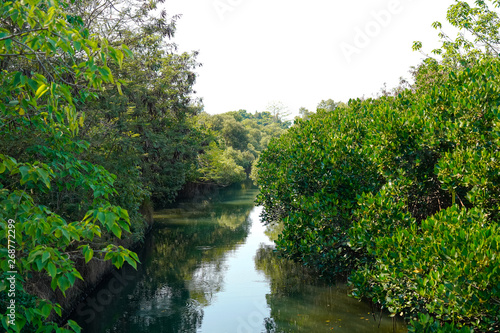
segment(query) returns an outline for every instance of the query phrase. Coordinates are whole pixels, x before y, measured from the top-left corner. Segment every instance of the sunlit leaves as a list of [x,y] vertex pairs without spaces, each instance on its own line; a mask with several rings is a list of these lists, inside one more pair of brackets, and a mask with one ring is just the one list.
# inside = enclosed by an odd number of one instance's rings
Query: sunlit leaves
[[[67,5],[63,0],[2,1],[0,9],[3,22],[0,32],[0,57],[4,69],[0,74],[0,100],[0,136],[6,152],[21,152],[10,156],[0,154],[0,230],[2,249],[7,247],[7,220],[15,220],[16,268],[19,274],[19,292],[25,293],[22,286],[30,283],[35,275],[50,277],[52,289],[65,293],[81,276],[74,266],[79,257],[87,262],[95,256],[105,257],[106,253],[101,244],[96,255],[88,243],[103,234],[100,225],[107,233],[121,236],[123,230],[130,231],[128,213],[121,208],[109,205],[108,199],[117,192],[113,187],[115,177],[102,168],[79,159],[78,155],[88,149],[88,143],[74,139],[85,118],[77,113],[75,106],[79,101],[75,99],[75,90],[84,98],[96,94],[88,89],[102,87],[103,83],[114,83],[114,78],[107,64],[96,65],[94,57],[106,58],[111,49],[105,39],[98,39],[76,25],[82,20],[69,17],[63,7]],[[30,304],[18,303],[15,329],[19,331],[25,324],[48,331],[66,332],[79,331],[77,324],[70,321],[63,329],[47,320],[53,311],[61,316],[61,306],[43,300]],[[84,192],[89,199],[78,201],[76,212],[60,207],[61,200],[53,194],[77,194],[77,190]],[[134,264],[138,258],[124,250],[119,252],[124,261]],[[3,272],[15,270],[7,265],[7,251],[0,253]],[[115,51],[116,62],[121,63],[130,52]],[[94,208],[89,218],[81,219],[88,208]],[[104,213],[103,222],[93,215],[93,211]],[[2,324],[8,331],[6,317],[2,313]],[[74,250],[80,246],[84,246],[80,252]],[[72,223],[71,215],[76,216]]]
[[309,117],[308,121],[299,121],[277,140],[271,142],[260,158],[258,179],[261,190],[258,201],[266,207],[266,217],[268,222],[284,220],[284,230],[277,243],[278,247],[294,258],[298,258],[306,264],[319,269],[321,273],[327,275],[346,274],[352,265],[352,253],[347,245],[346,231],[349,226],[357,195],[362,192],[374,190],[378,187],[376,170],[363,151],[362,144],[365,137],[365,122],[362,116],[371,102],[352,104],[353,112],[342,108],[337,108],[331,111],[321,111]]
[[[475,1],[475,7],[466,1],[456,0],[454,4],[449,7],[447,14],[447,21],[460,30],[459,34],[454,38],[442,30],[442,24],[439,22],[434,22],[431,26],[439,31],[438,35],[442,42],[442,46],[432,51],[433,54],[438,55],[442,58],[444,63],[455,68],[462,66],[469,66],[485,56],[493,55],[498,56],[500,49],[500,40],[499,36],[500,26],[500,19],[496,10],[489,7],[498,7],[498,3],[494,0],[484,1]],[[414,44],[414,50],[420,50],[423,45],[419,42]]]
[[[369,299],[391,312],[392,316],[403,314],[411,323],[413,332],[495,331],[499,329],[498,308],[500,254],[499,223],[500,173],[498,89],[500,62],[495,58],[486,58],[465,69],[443,69],[442,65],[428,60],[421,68],[414,89],[402,91],[397,97],[382,97],[375,100],[351,101],[345,109],[311,117],[307,122],[299,122],[280,140],[273,142],[261,158],[259,181],[262,188],[260,202],[265,205],[267,220],[281,220],[284,225],[277,246],[293,258],[297,258],[321,271],[335,272],[346,263],[358,264],[358,269],[350,278],[353,293],[356,297]],[[343,243],[350,249],[355,253],[343,250]]]
[[104,249],[105,255],[104,260],[111,260],[112,264],[119,268],[123,265],[125,261],[135,268],[137,268],[137,262],[140,262],[139,259],[135,253],[131,251],[120,246],[113,245],[109,245],[108,247]]

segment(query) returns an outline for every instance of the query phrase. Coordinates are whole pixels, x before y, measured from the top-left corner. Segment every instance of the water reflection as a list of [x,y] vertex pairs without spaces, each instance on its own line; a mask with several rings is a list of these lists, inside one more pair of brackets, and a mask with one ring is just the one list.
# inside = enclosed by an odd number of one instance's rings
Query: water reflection
[[400,321],[394,321],[385,314],[380,320],[379,315],[373,316],[369,305],[362,303],[348,296],[348,290],[346,284],[338,283],[333,286],[329,286],[315,277],[312,273],[306,270],[299,264],[279,257],[272,246],[261,246],[257,253],[255,260],[257,269],[263,271],[270,281],[271,287],[271,292],[267,297],[267,301],[271,309],[271,316],[266,319],[266,332],[272,333],[299,332],[406,332],[406,325]]
[[[118,282],[111,280],[103,285],[79,306],[73,317],[82,327],[84,332],[135,332],[196,332],[201,328],[204,315],[204,309],[212,303],[216,295],[222,291],[225,275],[228,269],[226,258],[240,247],[249,233],[250,223],[248,219],[257,190],[249,188],[228,189],[223,194],[200,197],[193,201],[179,204],[174,208],[164,210],[155,214],[155,229],[147,239],[139,254],[142,263],[137,271],[127,267],[120,271]],[[110,300],[100,297],[99,292],[116,289],[116,285],[121,287],[119,294],[108,292]]]
[[[80,305],[73,317],[83,328],[83,332],[95,333],[106,332],[135,333],[150,332],[154,333],[183,332],[217,333],[286,332],[329,332],[333,331],[354,332],[393,332],[391,321],[384,317],[380,326],[369,317],[370,307],[347,296],[346,286],[330,287],[323,285],[298,265],[278,258],[274,252],[265,228],[260,222],[261,207],[254,207],[253,202],[258,190],[247,188],[228,189],[210,197],[202,197],[192,202],[185,202],[157,213],[155,227],[139,254],[142,262],[137,271],[127,268],[121,270]],[[269,235],[279,233],[279,227],[266,230]]]

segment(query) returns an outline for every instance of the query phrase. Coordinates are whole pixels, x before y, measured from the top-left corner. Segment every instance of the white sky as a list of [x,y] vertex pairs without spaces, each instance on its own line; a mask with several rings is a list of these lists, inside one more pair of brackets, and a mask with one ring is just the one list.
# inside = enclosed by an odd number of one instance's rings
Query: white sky
[[[370,97],[379,92],[385,81],[390,88],[396,86],[401,76],[409,78],[408,68],[418,64],[423,57],[420,53],[412,51],[413,41],[418,40],[424,42],[424,51],[430,51],[439,44],[436,30],[431,27],[432,22],[438,20],[445,24],[447,8],[454,0],[355,0],[351,1],[321,0],[298,1],[294,0],[168,0],[163,4],[169,15],[182,14],[174,40],[179,46],[180,51],[200,50],[198,60],[204,65],[197,70],[198,76],[195,88],[198,97],[203,97],[206,112],[213,114],[242,109],[252,112],[265,110],[270,101],[279,101],[288,106],[294,117],[301,105],[313,111],[321,100],[330,98],[336,101],[343,101],[362,96]],[[361,36],[360,31],[365,31],[365,37]],[[374,13],[379,13],[377,22]]]

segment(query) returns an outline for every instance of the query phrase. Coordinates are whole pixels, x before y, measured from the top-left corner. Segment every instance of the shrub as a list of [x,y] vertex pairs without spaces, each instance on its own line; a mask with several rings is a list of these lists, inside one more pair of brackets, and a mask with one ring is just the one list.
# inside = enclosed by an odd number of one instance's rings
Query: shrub
[[499,331],[500,327],[500,298],[499,261],[500,139],[500,59],[485,57],[467,68],[443,73],[435,63],[427,62],[420,69],[426,76],[417,76],[417,82],[412,90],[403,90],[398,96],[367,100],[350,100],[349,105],[329,112],[320,112],[306,121],[299,121],[287,134],[272,142],[260,158],[258,180],[262,190],[258,201],[266,207],[265,220],[284,222],[283,232],[277,243],[279,249],[324,273],[348,273],[353,269],[358,269],[349,277],[355,297],[370,299],[393,314],[400,314],[411,320],[411,327],[425,332],[459,330]]

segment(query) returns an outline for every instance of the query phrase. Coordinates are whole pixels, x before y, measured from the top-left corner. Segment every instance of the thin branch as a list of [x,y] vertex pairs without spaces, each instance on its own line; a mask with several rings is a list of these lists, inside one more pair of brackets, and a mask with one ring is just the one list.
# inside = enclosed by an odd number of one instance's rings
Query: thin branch
[[45,30],[47,30],[47,28],[38,28],[40,29],[35,29],[18,33],[14,34],[9,36],[3,37],[0,38],[0,41],[8,39],[12,39],[14,37],[20,36],[34,32]]
[[37,52],[33,53],[28,53],[10,54],[0,54],[0,57],[23,57],[27,59],[29,59],[24,56],[29,55],[37,55],[37,54],[41,55],[46,54],[43,52]]
[[37,60],[40,65],[47,74],[52,80],[54,80],[53,76],[50,73],[45,67],[40,59],[34,50],[30,47],[29,46],[14,39],[12,40],[17,44],[18,44],[23,47],[28,49],[29,50],[33,53],[34,53]]
[[[37,53],[30,47],[29,46],[14,39],[13,40],[13,41],[21,46],[26,48],[30,50],[35,56],[37,61],[46,73],[49,78],[53,81],[55,81],[55,79],[53,75],[47,69],[44,65],[41,59],[39,58]],[[59,75],[56,76],[61,80],[61,81],[70,86],[74,86],[78,87],[78,85],[74,83],[71,83],[67,81]]]
[[[486,37],[484,37],[477,32],[472,29],[465,28],[468,31],[477,38],[482,41],[487,45],[495,52],[497,56],[499,56],[499,52],[487,41]],[[476,25],[479,25],[479,23],[476,17],[472,17],[472,19]]]

